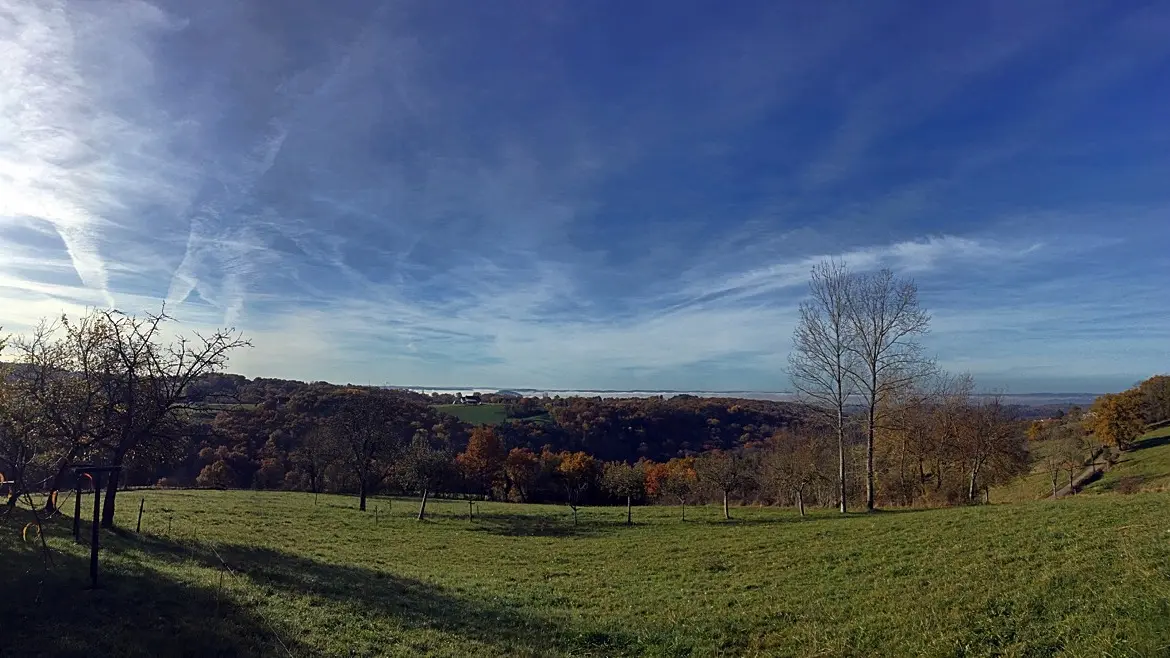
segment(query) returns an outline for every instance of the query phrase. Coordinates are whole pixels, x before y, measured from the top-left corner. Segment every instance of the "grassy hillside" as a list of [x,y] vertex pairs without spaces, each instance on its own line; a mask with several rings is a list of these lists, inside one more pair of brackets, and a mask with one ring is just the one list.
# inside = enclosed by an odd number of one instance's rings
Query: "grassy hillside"
[[1148,433],[1135,443],[1132,449],[1122,453],[1121,460],[1097,482],[1086,488],[1085,492],[1117,491],[1127,493],[1138,491],[1170,491],[1170,425]]
[[[1048,467],[1044,460],[1051,450],[1055,449],[1057,442],[1050,440],[1028,442],[1028,448],[1032,462],[1032,469],[1027,475],[1017,478],[1006,484],[992,489],[990,493],[992,502],[1021,502],[1038,500],[1052,495],[1051,475]],[[1062,472],[1057,486],[1068,485],[1068,475]]]
[[434,408],[440,412],[454,416],[467,423],[477,425],[497,425],[506,421],[506,405],[502,404],[458,405],[435,405]]
[[[716,508],[689,510],[684,524],[672,508],[636,508],[636,527],[622,526],[620,509],[585,509],[580,527],[571,526],[566,508],[483,503],[476,521],[466,520],[466,502],[438,501],[431,521],[413,521],[414,501],[378,499],[379,514],[359,512],[350,498],[292,493],[147,491],[144,533],[107,534],[102,555],[105,588],[85,592],[86,549],[67,540],[67,521],[48,530],[55,566],[44,572],[34,542],[23,543],[11,521],[0,529],[0,613],[5,656],[295,655],[600,656],[816,655],[820,656],[1163,655],[1170,644],[1170,543],[1166,539],[1170,495],[1084,496],[1052,502],[845,516],[820,511],[804,521],[788,510],[735,508],[736,522],[720,522]],[[126,494],[118,511],[121,525],[133,528],[138,494]]]
[[[467,423],[477,425],[498,425],[508,421],[505,404],[453,405],[434,405],[434,408],[440,412],[454,416]],[[551,422],[551,418],[546,412],[541,414],[523,419],[540,422]]]

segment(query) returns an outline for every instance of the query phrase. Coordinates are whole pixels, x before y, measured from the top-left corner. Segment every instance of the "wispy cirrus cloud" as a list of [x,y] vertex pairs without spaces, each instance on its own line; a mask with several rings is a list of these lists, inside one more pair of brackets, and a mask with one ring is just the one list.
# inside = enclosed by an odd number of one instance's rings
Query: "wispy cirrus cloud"
[[187,327],[238,324],[258,345],[232,363],[247,374],[425,385],[782,389],[792,324],[812,264],[832,256],[860,269],[888,267],[917,278],[936,325],[928,345],[948,367],[970,370],[989,386],[1066,389],[1097,380],[1104,388],[1165,358],[1157,317],[1170,309],[1147,283],[1170,274],[1170,264],[1155,246],[1166,239],[1168,159],[1159,116],[1170,43],[1157,37],[1170,15],[1157,5],[1133,10],[1100,1],[1067,11],[992,2],[928,8],[892,4],[840,10],[826,4],[746,2],[733,6],[489,3],[450,8],[426,2],[313,4],[104,0],[90,3],[0,0],[0,325],[20,330],[46,315],[110,304],[138,312],[166,305]]

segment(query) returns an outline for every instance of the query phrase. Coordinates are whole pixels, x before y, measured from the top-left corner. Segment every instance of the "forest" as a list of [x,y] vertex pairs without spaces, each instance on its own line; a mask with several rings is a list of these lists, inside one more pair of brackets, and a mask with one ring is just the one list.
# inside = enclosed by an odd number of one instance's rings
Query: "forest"
[[986,500],[989,489],[1033,468],[1027,441],[1060,436],[1064,445],[1052,470],[1075,469],[1109,445],[1122,449],[1148,425],[1170,417],[1170,377],[1155,377],[1124,393],[1103,395],[1091,409],[1051,419],[1031,420],[997,395],[978,394],[971,376],[948,374],[924,356],[916,338],[926,331],[930,317],[918,307],[914,283],[885,271],[861,276],[828,262],[814,270],[790,359],[790,373],[802,399],[797,403],[677,396],[669,398],[505,398],[509,419],[496,426],[473,427],[437,409],[444,397],[393,389],[224,375],[230,354],[250,346],[238,332],[170,336],[167,315],[132,316],[111,310],[94,310],[82,318],[47,320],[32,334],[7,339],[0,388],[0,470],[9,508],[23,495],[44,491],[51,509],[55,493],[75,487],[74,466],[90,463],[121,468],[105,483],[105,525],[112,525],[117,491],[131,486],[288,490],[356,495],[363,510],[370,495],[388,493],[421,495],[420,518],[429,496],[566,504],[575,512],[580,505],[721,502],[725,518],[736,504],[855,507],[971,504]]

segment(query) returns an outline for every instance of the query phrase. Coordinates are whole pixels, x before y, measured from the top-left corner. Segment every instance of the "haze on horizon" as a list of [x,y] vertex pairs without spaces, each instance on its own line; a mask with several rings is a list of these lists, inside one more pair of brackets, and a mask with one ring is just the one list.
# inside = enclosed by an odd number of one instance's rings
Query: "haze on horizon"
[[943,3],[665,2],[239,2],[0,0],[0,326],[25,332],[41,318],[109,306],[140,313],[166,306],[186,330],[234,324],[256,344],[233,358],[228,370],[254,376],[441,387],[487,382],[502,388],[784,391],[790,388],[783,369],[810,266],[832,255],[861,270],[887,266],[916,279],[933,320],[927,347],[947,370],[971,372],[981,388],[1015,393],[1116,391],[1165,368],[1170,359],[1170,120],[1170,7],[1164,3]]

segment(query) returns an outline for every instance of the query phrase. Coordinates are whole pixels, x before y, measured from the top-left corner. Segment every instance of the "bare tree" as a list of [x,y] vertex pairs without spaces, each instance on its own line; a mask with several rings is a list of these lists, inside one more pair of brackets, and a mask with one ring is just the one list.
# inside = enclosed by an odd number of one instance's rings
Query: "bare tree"
[[9,373],[8,380],[23,412],[23,428],[20,436],[11,439],[25,444],[27,458],[39,461],[47,470],[42,481],[21,483],[20,488],[47,488],[46,512],[53,511],[54,497],[51,493],[59,489],[74,460],[92,454],[114,409],[104,397],[103,385],[116,369],[116,361],[108,347],[110,332],[100,315],[93,313],[72,323],[66,316],[53,323],[42,321],[30,335],[14,340],[16,363]]
[[977,503],[979,491],[988,486],[1019,474],[1026,469],[1027,459],[1023,424],[1012,410],[1004,405],[1000,396],[994,396],[967,409],[962,452],[966,459],[968,482],[966,499],[970,503]]
[[[201,376],[221,370],[234,350],[251,345],[234,329],[218,330],[208,335],[194,333],[193,337],[180,336],[169,344],[163,343],[162,326],[172,318],[161,313],[137,317],[114,310],[95,311],[97,321],[103,325],[106,333],[102,349],[107,351],[114,363],[109,375],[103,378],[104,400],[107,406],[104,412],[102,442],[110,454],[109,465],[121,466],[128,455],[146,441],[166,438],[177,417],[187,406],[186,394],[189,386]],[[114,526],[115,502],[120,476],[116,470],[109,475],[102,513],[102,527]]]
[[421,521],[425,520],[426,508],[430,493],[437,490],[453,473],[454,457],[451,451],[442,446],[438,446],[433,443],[425,430],[420,429],[416,433],[409,446],[403,453],[399,461],[398,468],[399,475],[404,484],[418,489],[421,493],[421,500],[417,520]]
[[[956,461],[961,461],[965,427],[974,389],[974,381],[968,374],[956,375],[939,372],[935,378],[932,392],[931,435],[933,439],[928,447],[930,451],[931,471],[936,495],[944,495],[944,489],[950,490],[947,484],[948,465]],[[925,477],[922,485],[925,490]]]
[[793,336],[794,348],[789,357],[789,374],[794,388],[802,399],[825,417],[836,433],[838,458],[837,473],[839,508],[842,513],[847,511],[846,445],[847,406],[857,390],[855,378],[849,374],[860,370],[856,350],[851,348],[855,342],[855,327],[849,317],[852,274],[843,263],[825,261],[812,268],[810,283],[810,298],[800,304],[800,320]]
[[816,431],[807,429],[799,433],[785,431],[779,432],[771,438],[761,456],[761,475],[771,487],[779,493],[790,496],[797,506],[800,516],[805,516],[805,496],[808,491],[825,478],[821,467],[827,462],[826,446],[822,436],[818,435]]
[[924,357],[918,339],[929,330],[930,315],[919,306],[916,284],[911,280],[896,277],[890,269],[849,277],[847,288],[847,316],[850,329],[847,346],[852,358],[845,367],[851,379],[856,383],[866,409],[866,508],[873,511],[875,504],[874,438],[881,419],[882,400],[891,398],[899,391],[910,386],[930,371],[930,361]]
[[750,482],[752,471],[745,454],[738,450],[713,450],[701,454],[695,460],[695,471],[700,481],[717,490],[722,496],[724,518],[730,521],[729,504],[730,494],[741,489]]

